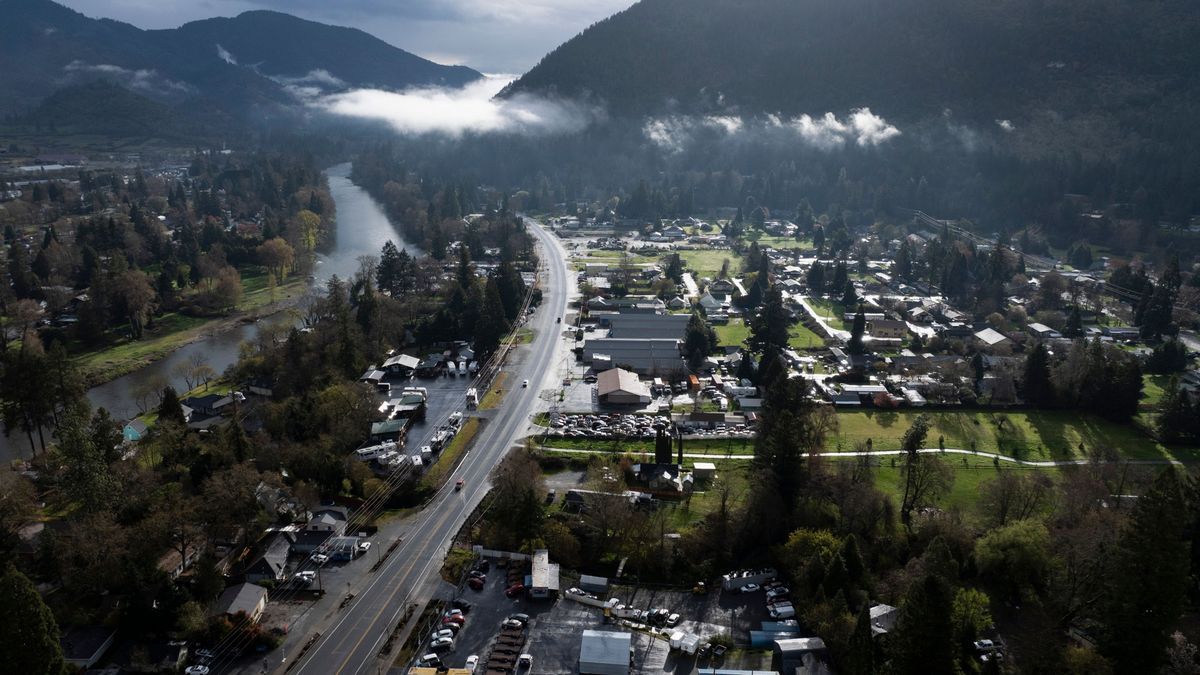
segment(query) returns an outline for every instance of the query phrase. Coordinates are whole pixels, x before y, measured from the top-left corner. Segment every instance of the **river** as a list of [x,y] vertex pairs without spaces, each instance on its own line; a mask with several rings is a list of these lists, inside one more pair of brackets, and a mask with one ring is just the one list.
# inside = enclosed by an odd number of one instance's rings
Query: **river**
[[[315,284],[322,285],[335,274],[344,279],[352,276],[358,268],[358,257],[365,255],[378,256],[383,243],[389,239],[412,254],[419,253],[415,247],[402,240],[378,203],[349,179],[351,164],[343,163],[326,169],[330,191],[337,208],[337,223],[334,247],[326,254],[319,256]],[[139,413],[131,392],[137,384],[148,378],[161,377],[181,392],[186,390],[186,384],[172,373],[177,364],[186,362],[195,354],[202,354],[207,364],[220,373],[236,362],[241,343],[253,339],[258,333],[258,322],[238,325],[231,329],[210,335],[178,350],[167,357],[131,373],[89,390],[87,394],[93,408],[105,407],[119,420],[126,420]],[[10,437],[0,436],[0,460],[6,462],[17,457],[29,457],[30,450],[26,436],[15,429]]]

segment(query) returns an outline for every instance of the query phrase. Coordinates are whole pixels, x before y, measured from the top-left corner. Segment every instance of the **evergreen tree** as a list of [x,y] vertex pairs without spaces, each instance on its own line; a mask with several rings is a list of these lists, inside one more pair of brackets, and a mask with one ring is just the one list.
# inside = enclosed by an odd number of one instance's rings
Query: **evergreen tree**
[[825,270],[823,265],[816,261],[810,268],[806,276],[806,283],[809,293],[814,296],[823,295],[825,288]]
[[1022,395],[1027,402],[1039,407],[1045,407],[1052,406],[1055,401],[1055,392],[1051,379],[1048,351],[1044,344],[1039,343],[1025,359],[1024,376],[1022,386]]
[[847,308],[859,305],[859,300],[857,292],[852,282],[846,281],[844,285],[843,293],[841,299],[842,305]]
[[1178,475],[1173,467],[1168,467],[1134,506],[1130,521],[1122,532],[1112,556],[1112,572],[1107,577],[1109,581],[1105,606],[1100,616],[1105,628],[1100,650],[1114,662],[1117,672],[1156,672],[1166,656],[1170,631],[1175,625],[1183,609],[1189,566],[1185,536],[1185,520],[1186,506]]
[[0,643],[3,647],[4,672],[55,675],[64,672],[64,660],[59,640],[59,629],[52,613],[30,580],[10,563],[5,563],[4,571],[0,575]]
[[953,597],[951,587],[937,575],[930,574],[914,581],[903,599],[895,633],[889,642],[891,649],[891,671],[899,675],[958,675],[959,671],[953,639],[952,610]]
[[1081,315],[1079,307],[1075,304],[1069,313],[1066,326],[1063,332],[1064,337],[1073,338],[1082,337],[1084,333]]
[[1197,422],[1197,416],[1198,412],[1191,403],[1188,393],[1181,388],[1178,378],[1172,378],[1165,396],[1159,406],[1159,413],[1156,423],[1156,429],[1161,439],[1168,441],[1177,441],[1195,435],[1200,426]]
[[486,361],[497,350],[504,335],[508,332],[510,325],[508,318],[504,315],[504,309],[496,279],[493,277],[488,279],[485,287],[483,301],[480,311],[479,318],[474,331],[476,357],[482,362]]
[[863,606],[858,613],[854,630],[849,641],[847,657],[839,670],[847,675],[872,675],[876,674],[875,659],[875,647],[869,606]]
[[845,539],[840,551],[840,555],[845,564],[847,574],[847,578],[850,583],[856,585],[862,582],[866,569],[855,534],[851,533]]
[[181,425],[186,423],[185,417],[180,400],[174,388],[169,386],[163,390],[161,403],[159,409],[159,420],[166,422],[176,422]]
[[865,331],[865,315],[861,306],[856,313],[854,319],[852,326],[851,335],[847,345],[847,349],[850,354],[855,355],[863,354],[865,350],[863,339]]
[[699,368],[713,348],[716,341],[715,333],[695,311],[693,313],[685,330],[684,351],[689,366],[693,369]]
[[765,352],[771,349],[780,351],[787,348],[789,336],[788,329],[790,321],[780,290],[776,287],[771,287],[764,296],[764,300],[757,314],[751,322],[751,331],[748,343],[752,350],[758,352]]
[[901,243],[893,265],[893,272],[897,278],[907,281],[911,281],[913,274],[913,253],[907,237]]

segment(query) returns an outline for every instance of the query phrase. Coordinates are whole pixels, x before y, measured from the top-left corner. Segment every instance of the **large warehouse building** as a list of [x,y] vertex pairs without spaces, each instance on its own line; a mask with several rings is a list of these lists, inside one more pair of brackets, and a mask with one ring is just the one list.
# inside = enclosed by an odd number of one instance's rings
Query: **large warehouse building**
[[630,633],[593,630],[584,630],[579,661],[579,675],[628,675],[630,670],[632,641]]
[[614,368],[600,373],[597,378],[597,388],[598,398],[601,403],[616,405],[634,405],[650,403],[651,398],[649,388],[640,381],[637,374],[620,368]]

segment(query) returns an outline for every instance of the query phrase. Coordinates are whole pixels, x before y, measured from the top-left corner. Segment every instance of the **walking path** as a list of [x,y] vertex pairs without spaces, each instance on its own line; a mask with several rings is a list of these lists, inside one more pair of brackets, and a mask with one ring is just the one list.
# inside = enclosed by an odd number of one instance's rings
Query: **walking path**
[[[1091,459],[1083,458],[1060,460],[1023,460],[1009,456],[986,452],[955,448],[924,448],[917,451],[922,454],[946,454],[972,456],[1038,468],[1049,468],[1065,466],[1080,466],[1094,463]],[[880,450],[876,451],[825,452],[816,454],[820,457],[831,458],[840,458],[870,456],[897,456],[905,454],[903,450]],[[754,454],[686,453],[682,457],[692,459],[730,459],[749,460],[754,458]],[[1185,465],[1183,461],[1172,459],[1122,459],[1109,462],[1136,465]],[[574,454],[596,454],[598,450],[558,448],[543,446],[544,450]],[[651,454],[650,452],[630,454]]]

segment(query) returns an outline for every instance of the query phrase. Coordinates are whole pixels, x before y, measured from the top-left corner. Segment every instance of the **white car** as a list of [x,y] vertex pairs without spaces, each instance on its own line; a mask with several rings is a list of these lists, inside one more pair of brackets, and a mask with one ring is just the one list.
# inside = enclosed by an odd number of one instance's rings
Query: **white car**
[[523,388],[527,388],[529,385],[529,381],[527,378],[525,381],[524,379],[522,386]]
[[439,650],[448,649],[452,648],[454,642],[453,638],[445,637],[440,637],[430,641],[430,648],[436,651]]
[[671,613],[666,620],[666,625],[669,627],[673,627],[677,625],[681,620],[681,616],[677,613]]
[[209,675],[210,671],[209,666],[199,665],[189,666],[185,671],[185,675]]
[[744,585],[740,589],[740,593],[751,593],[756,592],[760,589],[759,585],[752,583]]
[[526,653],[520,655],[518,659],[518,669],[525,669],[532,671],[533,658],[531,654]]
[[766,597],[770,600],[781,597],[787,596],[789,592],[789,588],[780,586],[767,590]]
[[360,554],[366,554],[370,549],[372,544],[368,541],[358,543],[358,550]]
[[328,555],[320,553],[315,553],[311,556],[311,560],[318,565],[323,565],[331,559]]
[[464,668],[473,674],[479,662],[479,657],[476,655],[471,655],[467,657]]
[[431,640],[435,641],[442,638],[454,638],[454,632],[449,629],[442,629],[433,632],[431,636]]

